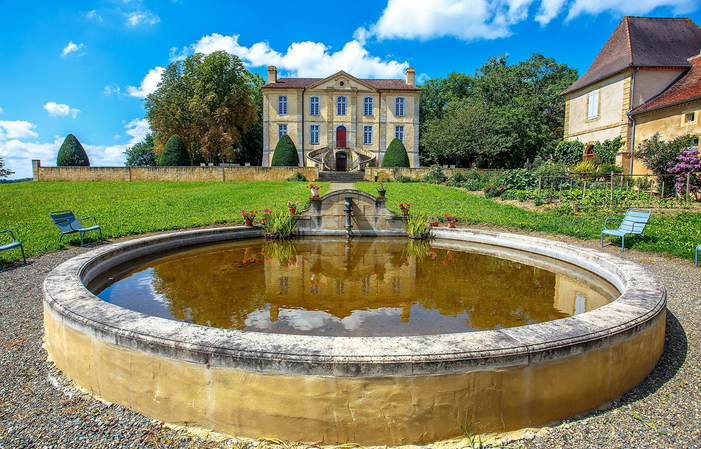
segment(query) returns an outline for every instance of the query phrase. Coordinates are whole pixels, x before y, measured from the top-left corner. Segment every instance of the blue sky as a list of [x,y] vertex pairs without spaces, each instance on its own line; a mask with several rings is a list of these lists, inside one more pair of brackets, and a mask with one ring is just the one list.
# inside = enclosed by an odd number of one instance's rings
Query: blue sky
[[490,56],[507,53],[513,63],[526,59],[535,51],[579,70],[582,75],[624,15],[687,17],[701,25],[700,4],[695,0],[410,0],[336,2],[242,1],[218,2],[206,0],[121,0],[53,2],[3,2],[0,17],[0,154],[8,168],[16,172],[11,178],[31,177],[31,159],[40,159],[44,166],[54,166],[58,149],[66,135],[73,132],[85,147],[93,166],[123,166],[125,148],[143,139],[148,130],[142,98],[156,88],[163,66],[194,52],[226,50],[241,57],[248,69],[267,77],[267,65],[276,65],[281,76],[324,77],[343,69],[356,76],[371,78],[403,78],[404,68],[414,66],[419,81],[457,71],[471,74]]

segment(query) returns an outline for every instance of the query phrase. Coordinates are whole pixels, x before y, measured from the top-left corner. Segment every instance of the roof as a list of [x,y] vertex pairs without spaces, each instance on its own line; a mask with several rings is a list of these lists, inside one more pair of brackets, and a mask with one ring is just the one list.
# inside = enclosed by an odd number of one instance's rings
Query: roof
[[[263,89],[301,89],[309,87],[322,81],[328,78],[279,78],[276,83],[270,83],[263,86]],[[406,84],[405,80],[399,79],[362,79],[358,78],[358,80],[378,90],[414,90],[419,91],[422,90],[418,87]]]
[[699,54],[701,46],[701,28],[688,18],[663,18],[626,16],[619,23],[590,67],[579,79],[562,93],[565,94],[573,92],[631,67],[673,67],[686,68],[691,66],[687,59]]
[[692,65],[691,69],[681,76],[672,84],[661,93],[634,109],[631,113],[633,115],[643,112],[661,108],[699,98],[701,98],[701,54],[687,60]]

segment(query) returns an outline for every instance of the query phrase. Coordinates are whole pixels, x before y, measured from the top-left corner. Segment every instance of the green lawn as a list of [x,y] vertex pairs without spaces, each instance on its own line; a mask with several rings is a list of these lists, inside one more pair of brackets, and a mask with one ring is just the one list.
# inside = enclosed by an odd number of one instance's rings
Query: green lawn
[[[204,226],[220,223],[242,223],[240,209],[285,209],[287,200],[306,202],[309,196],[305,183],[289,182],[215,182],[209,183],[179,182],[112,183],[25,182],[0,185],[0,229],[11,229],[23,243],[28,255],[36,255],[79,244],[79,236],[75,234],[64,237],[64,244],[58,245],[59,232],[48,216],[51,210],[72,209],[78,217],[95,215],[106,239],[149,232]],[[598,240],[606,216],[623,216],[621,211],[598,211],[586,214],[568,214],[554,210],[547,212],[532,212],[470,194],[455,188],[415,183],[387,183],[388,208],[399,212],[398,203],[410,203],[412,213],[458,215],[465,223],[483,223]],[[654,212],[646,232],[647,242],[638,237],[629,239],[625,246],[651,252],[666,252],[688,259],[693,259],[693,250],[701,238],[701,213],[681,211],[674,216],[663,215]],[[0,252],[0,263],[17,260],[19,251]],[[375,194],[375,183],[358,183],[357,188]],[[86,234],[86,241],[95,241],[97,233]],[[328,190],[327,183],[321,194]]]

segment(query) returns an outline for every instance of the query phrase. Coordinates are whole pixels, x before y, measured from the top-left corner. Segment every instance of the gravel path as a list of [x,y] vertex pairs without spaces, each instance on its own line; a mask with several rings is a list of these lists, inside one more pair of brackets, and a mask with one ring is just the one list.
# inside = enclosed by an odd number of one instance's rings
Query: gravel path
[[[0,448],[151,448],[155,447],[222,448],[249,448],[272,445],[273,443],[223,438],[219,435],[196,434],[169,428],[118,405],[106,404],[78,391],[47,359],[43,344],[42,282],[47,273],[60,263],[90,248],[86,247],[58,252],[30,260],[26,266],[17,264],[0,271]],[[503,448],[701,448],[701,345],[699,341],[701,326],[701,268],[696,268],[689,261],[631,251],[620,252],[620,248],[610,244],[603,251],[636,261],[660,278],[668,290],[667,332],[665,350],[656,368],[641,384],[604,409],[554,426],[541,429],[520,440],[514,435],[500,442]],[[534,235],[594,248],[599,248],[599,241],[583,241],[568,237],[529,233]],[[283,442],[285,448],[304,447],[293,443]]]

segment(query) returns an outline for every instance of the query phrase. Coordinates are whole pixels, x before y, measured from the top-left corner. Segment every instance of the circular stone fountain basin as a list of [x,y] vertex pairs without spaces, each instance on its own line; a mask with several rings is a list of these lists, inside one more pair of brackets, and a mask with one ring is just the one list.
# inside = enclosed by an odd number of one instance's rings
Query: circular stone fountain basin
[[365,445],[425,443],[461,435],[459,423],[470,425],[473,432],[505,431],[546,424],[599,407],[634,387],[653,369],[664,347],[666,294],[663,285],[646,270],[631,262],[590,249],[526,236],[471,230],[438,229],[434,232],[441,244],[450,247],[476,243],[499,254],[516,250],[525,258],[548,258],[579,267],[609,282],[621,293],[616,300],[593,311],[539,324],[485,331],[427,335],[360,337],[277,334],[214,328],[150,316],[103,302],[84,286],[130,260],[178,248],[258,237],[260,232],[246,228],[217,228],[148,237],[102,247],[67,261],[49,274],[44,282],[45,339],[47,351],[58,367],[78,384],[104,400],[122,404],[155,419],[178,424],[197,425],[230,434],[327,443],[355,442]]

